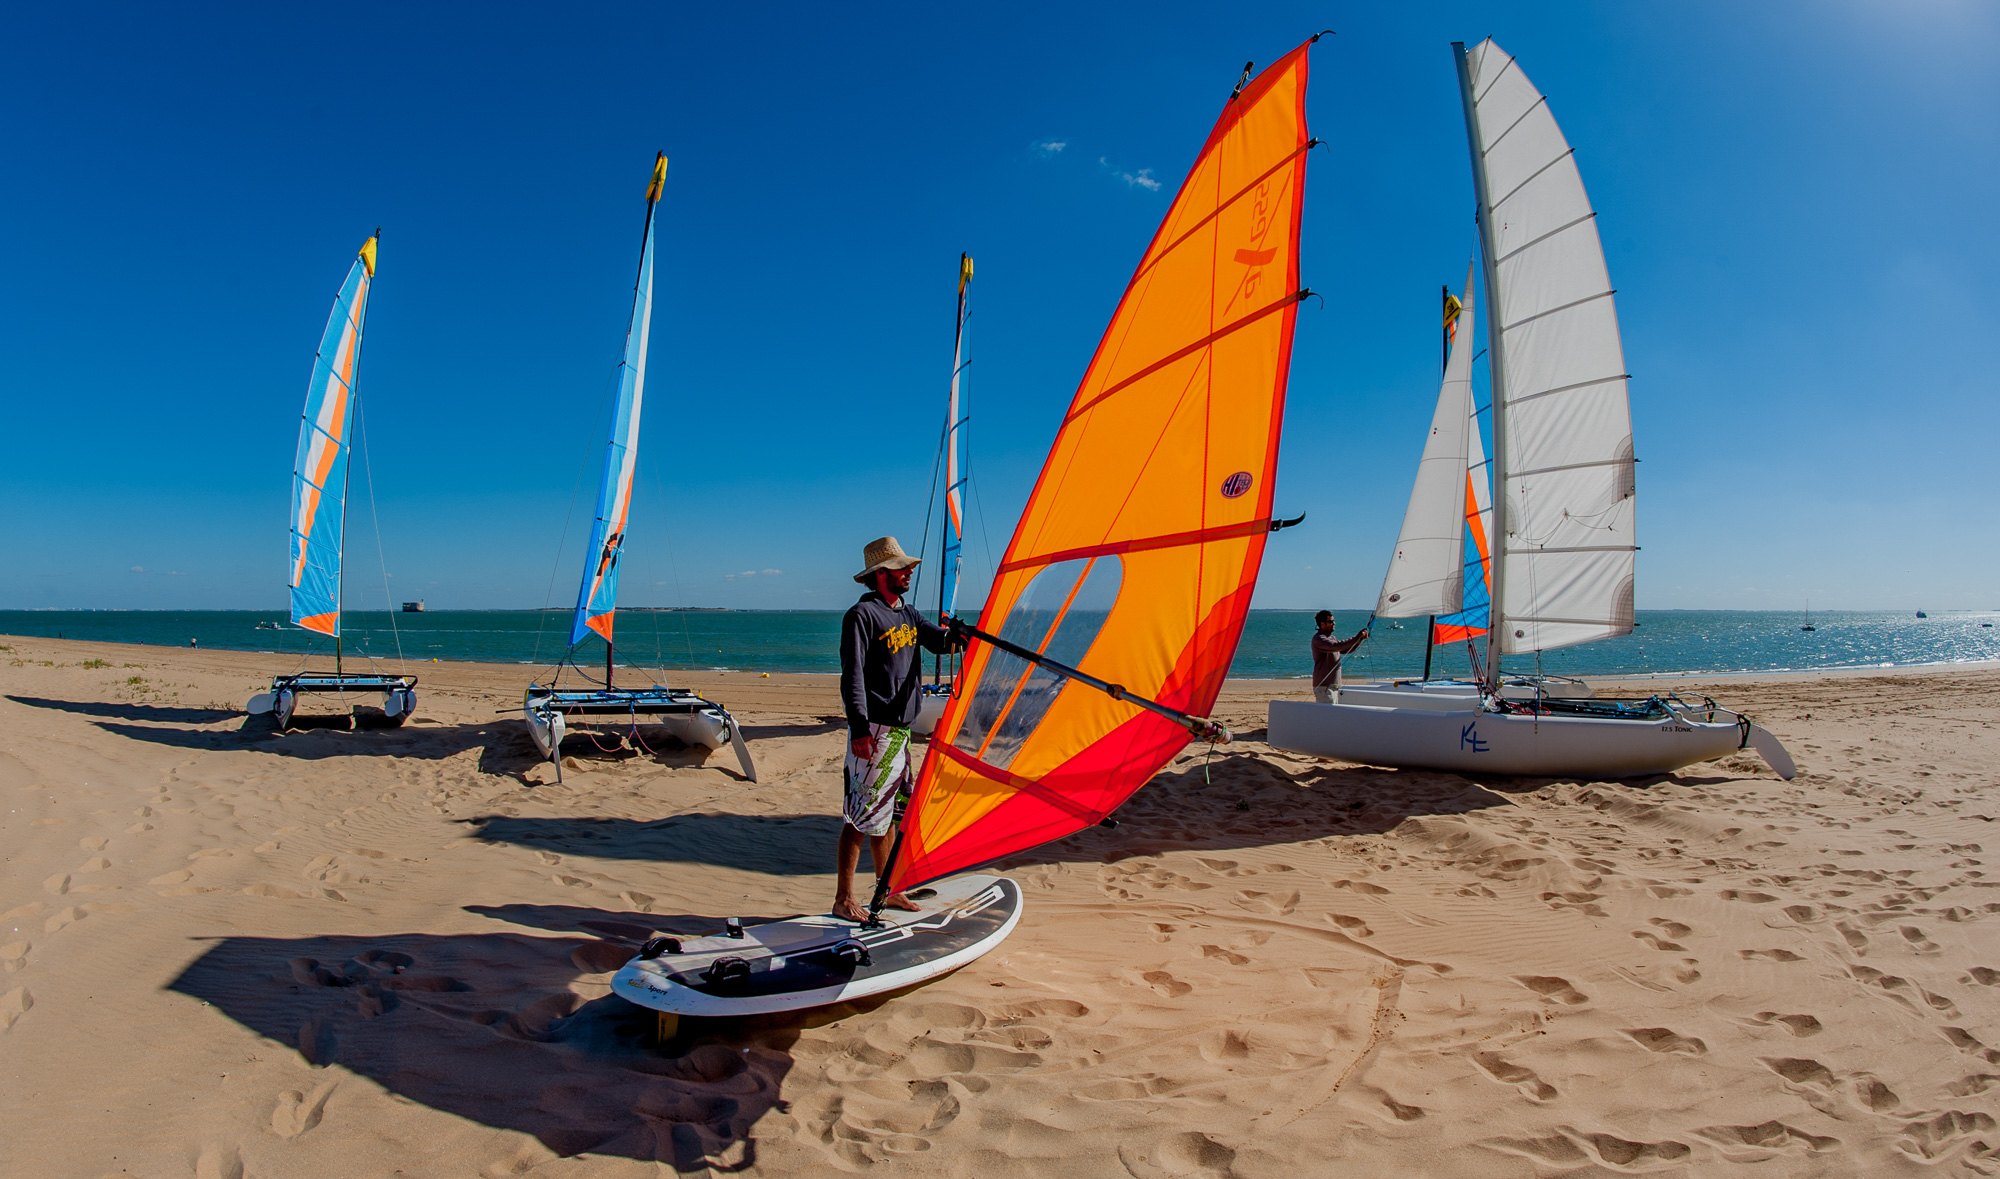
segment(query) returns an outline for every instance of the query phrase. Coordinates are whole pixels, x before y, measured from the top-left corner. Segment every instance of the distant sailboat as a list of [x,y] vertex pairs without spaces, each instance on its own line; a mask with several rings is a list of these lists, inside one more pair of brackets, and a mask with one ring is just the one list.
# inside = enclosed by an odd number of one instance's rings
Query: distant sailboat
[[292,485],[290,587],[292,623],[335,639],[335,671],[331,674],[300,673],[273,677],[271,689],[252,697],[246,708],[252,714],[274,713],[280,729],[289,728],[300,694],[380,693],[384,718],[399,726],[414,712],[416,676],[343,672],[341,601],[345,503],[349,470],[349,440],[358,407],[358,370],[367,307],[378,251],[379,230],[363,243],[337,296],[318,350],[301,419]]
[[1642,700],[1566,699],[1536,691],[1530,699],[1510,699],[1504,691],[1501,659],[1624,635],[1633,628],[1636,483],[1627,378],[1610,285],[1591,208],[1571,151],[1545,101],[1512,58],[1490,40],[1471,48],[1452,46],[1472,163],[1483,272],[1494,433],[1490,645],[1478,700],[1448,709],[1281,700],[1269,704],[1267,740],[1277,748],[1380,765],[1520,775],[1611,777],[1664,773],[1751,745],[1785,778],[1796,772],[1776,737],[1709,701],[1656,696]]
[[[1073,398],[974,626],[955,625],[972,642],[880,876],[867,924],[816,915],[727,930],[709,938],[655,938],[611,980],[614,994],[664,1012],[723,1016],[792,1010],[893,991],[964,965],[999,944],[1022,916],[1022,889],[1003,875],[956,874],[1101,822],[1194,738],[1225,740],[1228,732],[1207,718],[1237,645],[1267,537],[1272,530],[1272,486],[1299,289],[1297,244],[1308,140],[1303,116],[1308,47],[1302,45],[1252,81],[1246,68],[1137,269]],[[904,891],[921,911],[884,909],[890,889]]]
[[[961,379],[965,370],[965,332],[968,310],[968,288],[974,272],[972,256],[962,253],[958,281],[958,298],[953,361],[942,446],[942,462],[944,478],[944,518],[942,522],[938,618],[941,623],[955,612],[963,543],[965,477],[962,473],[961,436],[966,419],[961,412]],[[943,656],[937,656],[932,683],[923,685],[920,712],[911,729],[927,737],[933,730],[956,683],[943,675]]]
[[[594,523],[573,618],[570,647],[549,685],[531,684],[524,694],[524,719],[539,752],[560,767],[560,749],[569,717],[625,717],[637,738],[639,715],[652,716],[681,743],[714,749],[732,744],[745,777],[756,781],[754,765],[734,718],[721,706],[692,691],[654,685],[644,688],[617,688],[614,683],[614,626],[619,572],[637,464],[653,295],[655,213],[664,185],[668,159],[662,151],[657,158],[649,186],[638,273]],[[572,662],[577,646],[594,634],[606,643],[602,688],[562,689],[559,685],[563,664],[583,670]]]
[[1808,600],[1805,607],[1804,616],[1804,624],[1799,628],[1803,632],[1815,632],[1817,628],[1810,623],[1810,609]]
[[1920,619],[1927,619],[1928,617],[1927,613],[1919,608],[1916,612],[1915,618]]

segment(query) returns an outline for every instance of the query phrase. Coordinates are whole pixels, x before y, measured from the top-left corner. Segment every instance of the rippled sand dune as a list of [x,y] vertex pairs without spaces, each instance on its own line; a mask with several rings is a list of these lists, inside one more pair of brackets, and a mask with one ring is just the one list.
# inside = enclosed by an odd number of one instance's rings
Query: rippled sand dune
[[309,699],[300,729],[280,736],[238,710],[277,661],[247,655],[0,637],[0,1173],[45,1176],[657,1175],[664,1173],[1221,1176],[1706,1174],[1743,1161],[1770,1175],[1990,1174],[2000,1170],[2000,877],[1983,869],[2000,810],[2000,670],[1731,682],[1711,689],[1784,737],[1802,772],[1784,784],[1748,754],[1635,783],[1474,780],[1297,758],[1261,745],[1262,701],[1300,682],[1232,682],[1219,711],[1246,739],[1212,752],[1196,745],[1124,808],[1116,831],[1094,830],[1012,861],[1028,914],[1003,947],[961,972],[892,998],[795,1017],[695,1026],[662,1046],[653,1017],[608,995],[608,977],[646,935],[823,909],[830,900],[842,737],[830,677],[690,676],[744,720],[762,782],[647,731],[645,750],[573,736],[560,785],[517,720],[524,669],[422,664],[418,720],[386,730]]

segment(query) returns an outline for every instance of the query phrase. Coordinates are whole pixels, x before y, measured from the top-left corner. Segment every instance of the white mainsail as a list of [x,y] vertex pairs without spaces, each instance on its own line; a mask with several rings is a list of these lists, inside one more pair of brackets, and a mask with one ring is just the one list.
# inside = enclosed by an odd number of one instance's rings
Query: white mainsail
[[1632,630],[1635,540],[1635,470],[1626,374],[1613,298],[1592,211],[1570,149],[1542,96],[1508,55],[1489,39],[1469,50],[1455,45],[1479,203],[1494,393],[1495,537],[1501,549],[1493,569],[1495,630],[1503,654],[1544,650],[1625,634]]
[[1469,267],[1455,334],[1449,351],[1431,428],[1421,457],[1402,528],[1374,611],[1378,617],[1393,618],[1453,614],[1463,607],[1465,503],[1468,471],[1472,452],[1479,448],[1471,385],[1473,331],[1472,275]]

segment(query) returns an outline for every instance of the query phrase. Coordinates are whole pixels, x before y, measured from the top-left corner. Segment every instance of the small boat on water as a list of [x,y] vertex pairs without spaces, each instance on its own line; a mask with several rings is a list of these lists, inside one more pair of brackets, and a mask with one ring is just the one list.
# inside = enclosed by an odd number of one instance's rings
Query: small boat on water
[[[344,672],[341,627],[341,606],[345,503],[349,470],[349,439],[359,407],[358,374],[367,303],[375,270],[380,230],[363,243],[337,296],[318,351],[301,420],[292,484],[290,587],[292,623],[335,639],[335,669],[331,674],[304,672],[274,677],[270,690],[251,697],[246,710],[253,715],[274,714],[280,731],[289,727],[301,694],[380,695],[382,714],[391,724],[401,726],[415,710],[417,676]],[[257,629],[279,629],[276,623],[259,623]]]
[[[965,477],[962,473],[961,432],[968,419],[961,413],[961,381],[966,369],[965,348],[969,285],[974,271],[972,256],[962,253],[958,281],[958,296],[953,363],[940,457],[944,481],[944,511],[941,529],[938,620],[941,624],[955,612],[962,553]],[[935,656],[932,682],[922,685],[919,717],[911,725],[913,732],[927,737],[932,733],[956,684],[956,675],[945,675],[945,656]]]
[[[878,880],[866,923],[809,915],[753,926],[734,921],[702,939],[655,937],[612,978],[615,994],[667,1014],[738,1015],[790,1010],[881,994],[968,964],[1000,943],[1022,918],[1022,890],[1005,876],[959,873],[1100,823],[1194,739],[1227,740],[1227,731],[1208,718],[1238,642],[1272,521],[1272,488],[1299,288],[1297,239],[1309,141],[1303,119],[1308,47],[1302,45],[1252,81],[1245,69],[1125,292],[1061,424],[975,625],[949,623],[971,642]],[[920,911],[887,909],[892,891],[906,895]]]
[[[561,771],[560,748],[571,718],[599,718],[625,722],[635,744],[643,745],[638,718],[649,716],[681,743],[713,750],[732,745],[744,776],[755,782],[755,768],[736,721],[725,708],[693,691],[654,684],[639,689],[615,686],[614,627],[618,581],[638,455],[653,296],[655,213],[664,185],[668,159],[663,152],[657,157],[648,193],[637,282],[615,398],[595,521],[585,553],[585,563],[567,651],[546,685],[534,682],[524,691],[523,716],[537,750]],[[565,667],[587,680],[588,674],[574,659],[578,646],[594,634],[605,642],[603,682],[583,688],[563,688],[560,683]]]
[[1804,616],[1804,623],[1800,628],[1801,632],[1816,632],[1816,627],[1810,622],[1810,609],[1808,600],[1805,607]]
[[[1488,652],[1475,687],[1440,694],[1413,687],[1409,694],[1447,702],[1448,708],[1370,702],[1343,691],[1337,704],[1277,699],[1269,704],[1267,740],[1278,748],[1378,765],[1515,775],[1609,777],[1662,773],[1754,746],[1784,778],[1796,771],[1777,738],[1711,701],[1667,695],[1633,700],[1564,697],[1535,681],[1525,697],[1508,692],[1501,659],[1629,634],[1633,626],[1636,480],[1627,380],[1613,298],[1595,222],[1573,155],[1543,96],[1491,39],[1471,48],[1453,46],[1474,178],[1492,392],[1493,463],[1490,525],[1467,530],[1491,540]],[[1440,475],[1420,474],[1410,513],[1434,499],[1413,536],[1407,517],[1404,541],[1419,540],[1429,559],[1412,564],[1409,594],[1426,607],[1447,606],[1460,532],[1452,528],[1464,443],[1449,439],[1425,451]],[[1470,413],[1441,406],[1433,431],[1469,436]],[[1385,590],[1385,605],[1404,606],[1391,590]]]
[[1918,619],[1927,619],[1928,617],[1927,613],[1920,609],[1916,611],[1915,617]]

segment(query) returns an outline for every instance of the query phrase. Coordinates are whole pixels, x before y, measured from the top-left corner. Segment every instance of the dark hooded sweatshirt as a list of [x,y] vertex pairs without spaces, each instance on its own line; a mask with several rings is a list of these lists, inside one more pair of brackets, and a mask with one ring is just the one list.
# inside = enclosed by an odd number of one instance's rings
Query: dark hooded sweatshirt
[[905,596],[900,608],[891,608],[876,591],[869,591],[844,615],[841,651],[841,692],[851,741],[868,736],[869,723],[907,728],[917,717],[921,709],[919,647],[941,655],[950,651],[948,632],[925,619]]

